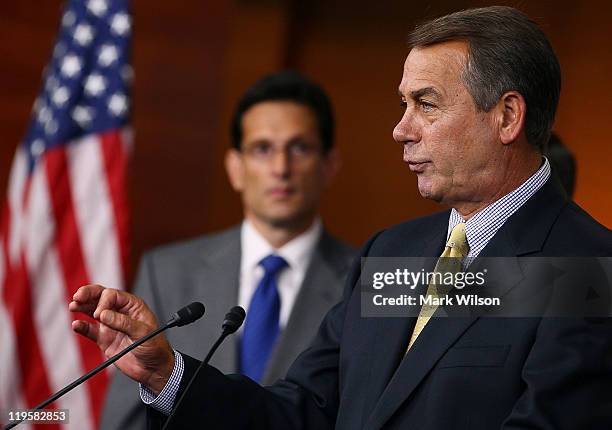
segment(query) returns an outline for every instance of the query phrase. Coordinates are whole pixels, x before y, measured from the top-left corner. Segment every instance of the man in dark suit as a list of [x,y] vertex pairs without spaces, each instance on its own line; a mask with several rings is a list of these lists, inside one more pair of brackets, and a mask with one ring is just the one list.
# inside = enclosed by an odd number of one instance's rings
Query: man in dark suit
[[[487,315],[487,309],[462,309],[458,316],[443,318],[448,306],[422,306],[414,316],[395,318],[364,317],[364,287],[368,282],[358,261],[349,274],[343,300],[327,314],[312,345],[297,358],[284,380],[267,389],[242,376],[226,376],[211,366],[204,366],[188,392],[185,388],[199,362],[172,350],[164,338],[157,338],[121,364],[120,369],[143,384],[143,399],[149,402],[153,426],[162,424],[170,410],[177,412],[170,428],[192,428],[198,425],[220,428],[371,429],[612,429],[612,324],[608,314],[587,318],[576,315]],[[455,270],[470,272],[482,266],[485,257],[502,257],[507,275],[490,288],[506,299],[530,286],[534,299],[549,291],[547,285],[534,285],[529,257],[587,257],[612,255],[612,234],[571,201],[550,175],[550,166],[540,151],[549,136],[560,93],[560,67],[551,46],[542,31],[522,13],[503,6],[462,11],[427,22],[412,32],[399,91],[405,111],[392,136],[404,147],[404,160],[417,176],[421,195],[451,206],[452,210],[397,225],[373,236],[362,249],[361,257],[428,259],[435,256],[454,257]],[[139,309],[147,308],[139,298],[98,286],[85,286],[77,292],[69,308],[95,316],[99,323],[74,322],[73,329],[97,342],[108,355],[149,331],[156,323],[147,312],[117,312],[124,303]],[[416,288],[421,297],[455,297],[461,293],[433,283]],[[427,272],[434,266],[426,262],[420,267]],[[439,258],[433,273],[447,260]],[[185,393],[178,408],[174,401]]]
[[[195,301],[206,303],[208,323],[190,326],[169,333],[168,338],[179,350],[202,358],[220,333],[218,323],[229,308],[237,303],[248,309],[263,271],[257,264],[270,253],[283,257],[288,264],[277,276],[279,298],[278,323],[282,328],[268,356],[261,365],[260,383],[271,384],[285,375],[291,363],[313,338],[324,315],[341,297],[344,279],[355,251],[334,238],[324,229],[317,215],[318,204],[322,191],[335,173],[338,157],[333,146],[333,120],[330,102],[321,88],[295,72],[280,72],[262,78],[247,90],[239,102],[231,124],[232,146],[226,157],[226,167],[233,186],[243,197],[244,223],[224,231],[161,247],[144,255],[133,292],[147,301],[157,317],[163,319],[186,304]],[[142,429],[145,425],[145,407],[139,397],[135,382],[118,371],[114,376],[106,399],[101,425],[102,429]],[[225,372],[242,372],[241,363],[249,359],[240,347],[239,336],[234,336],[224,343],[213,359],[213,364]]]

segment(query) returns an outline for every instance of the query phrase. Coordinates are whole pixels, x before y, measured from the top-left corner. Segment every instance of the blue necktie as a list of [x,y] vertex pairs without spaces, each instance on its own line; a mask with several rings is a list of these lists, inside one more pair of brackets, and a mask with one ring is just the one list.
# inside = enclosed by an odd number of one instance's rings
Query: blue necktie
[[259,264],[264,268],[265,272],[252,298],[248,311],[241,341],[240,356],[240,368],[242,373],[255,381],[260,382],[280,331],[279,323],[280,303],[276,276],[288,264],[282,257],[275,255],[268,255]]

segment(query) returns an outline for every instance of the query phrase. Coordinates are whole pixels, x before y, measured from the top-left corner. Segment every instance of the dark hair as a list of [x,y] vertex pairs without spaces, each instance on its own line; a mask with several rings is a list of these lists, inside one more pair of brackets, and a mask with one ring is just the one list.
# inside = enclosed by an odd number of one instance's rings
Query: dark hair
[[528,141],[541,150],[549,138],[559,99],[561,83],[561,75],[559,63],[551,45],[542,30],[522,12],[510,7],[494,6],[490,7],[464,10],[434,19],[415,28],[409,36],[409,49],[462,39],[468,43],[468,57],[462,78],[478,109],[486,112],[493,108],[505,92],[513,90],[518,92],[525,98],[527,109],[525,129]]
[[550,163],[553,175],[556,175],[568,196],[572,197],[575,189],[576,167],[576,162],[573,153],[564,145],[559,136],[552,132],[544,152]]
[[239,100],[231,122],[231,131],[232,146],[240,151],[242,138],[242,118],[244,113],[255,104],[266,101],[291,101],[305,106],[311,109],[317,120],[318,127],[324,153],[328,153],[333,146],[334,140],[334,120],[330,100],[322,88],[295,71],[281,71],[263,77],[250,87]]

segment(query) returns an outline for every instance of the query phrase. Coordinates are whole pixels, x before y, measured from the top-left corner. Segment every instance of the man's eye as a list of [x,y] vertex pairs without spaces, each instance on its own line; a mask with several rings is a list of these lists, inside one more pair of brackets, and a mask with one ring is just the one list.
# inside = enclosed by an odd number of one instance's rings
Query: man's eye
[[436,107],[434,104],[428,102],[423,100],[419,100],[419,105],[423,111],[423,112],[428,113],[433,111]]
[[268,154],[271,150],[271,149],[270,145],[260,144],[262,145],[257,145],[251,148],[251,152],[254,154],[263,155]]
[[400,101],[400,105],[402,108],[406,108],[407,106],[407,102],[403,100]]
[[306,154],[310,152],[310,147],[304,143],[299,142],[301,143],[295,143],[290,147],[291,153],[298,155],[302,155]]

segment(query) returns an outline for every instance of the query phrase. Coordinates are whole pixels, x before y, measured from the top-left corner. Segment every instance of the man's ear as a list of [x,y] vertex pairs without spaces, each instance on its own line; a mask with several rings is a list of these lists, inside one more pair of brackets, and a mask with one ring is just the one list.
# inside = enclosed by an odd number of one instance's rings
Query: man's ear
[[514,142],[525,129],[525,125],[527,110],[525,99],[521,94],[515,91],[510,91],[503,94],[498,103],[497,109],[499,110],[501,120],[499,129],[500,139],[503,144],[509,144]]
[[242,192],[244,187],[244,168],[242,158],[242,153],[236,149],[232,148],[232,149],[227,150],[225,157],[225,164],[226,172],[228,176],[230,183],[233,189],[237,192]]
[[340,154],[337,148],[332,148],[325,156],[322,173],[324,181],[325,186],[328,186],[336,176],[342,165],[342,162]]

